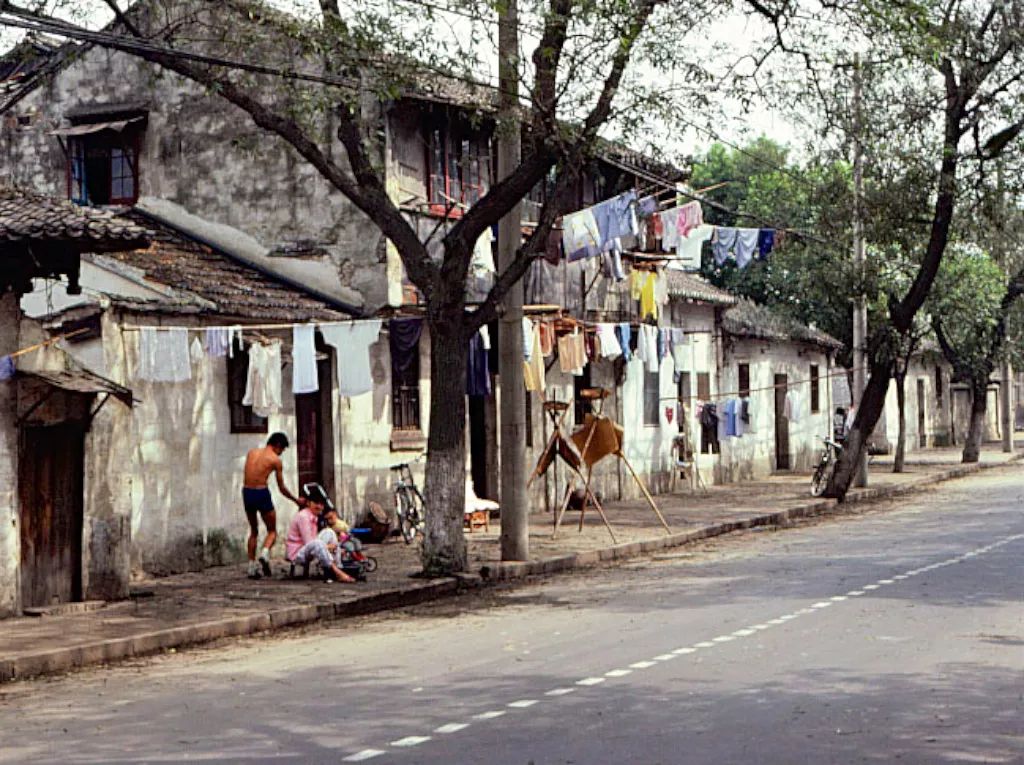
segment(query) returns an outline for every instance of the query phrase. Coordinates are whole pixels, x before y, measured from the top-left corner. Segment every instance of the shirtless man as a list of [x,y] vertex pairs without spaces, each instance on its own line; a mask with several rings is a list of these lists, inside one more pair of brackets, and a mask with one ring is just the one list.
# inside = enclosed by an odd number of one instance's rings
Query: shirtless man
[[[242,494],[244,506],[250,528],[248,540],[248,577],[257,579],[263,576],[271,577],[270,552],[276,540],[276,514],[268,484],[270,474],[275,472],[278,487],[282,495],[293,501],[301,508],[305,503],[290,492],[284,484],[281,455],[289,445],[287,435],[277,432],[269,437],[266,446],[250,450],[246,456]],[[259,560],[262,571],[257,567],[256,554],[258,539],[258,526],[257,513],[262,515],[267,532]]]

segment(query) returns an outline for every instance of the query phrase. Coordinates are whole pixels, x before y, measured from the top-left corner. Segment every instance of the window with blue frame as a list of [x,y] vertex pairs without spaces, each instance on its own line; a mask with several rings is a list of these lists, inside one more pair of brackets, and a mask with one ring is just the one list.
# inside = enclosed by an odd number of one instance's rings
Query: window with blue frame
[[67,171],[68,195],[72,202],[82,205],[133,205],[138,199],[138,159],[139,133],[135,131],[105,131],[69,137],[67,147],[68,166]]

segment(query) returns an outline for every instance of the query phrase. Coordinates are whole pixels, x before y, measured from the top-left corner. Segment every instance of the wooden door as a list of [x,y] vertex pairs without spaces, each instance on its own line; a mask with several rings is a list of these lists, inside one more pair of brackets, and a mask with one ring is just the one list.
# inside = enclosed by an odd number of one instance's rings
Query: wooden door
[[295,396],[296,426],[296,453],[299,487],[310,482],[323,483],[321,472],[322,461],[321,424],[321,396],[319,391]]
[[81,562],[82,557],[84,430],[80,425],[66,424],[57,426],[22,428],[19,461],[19,490],[21,533],[21,590],[23,607],[36,607],[82,600]]
[[791,470],[789,430],[789,421],[785,414],[785,403],[788,390],[788,377],[784,374],[775,374],[774,379],[775,404],[774,409],[776,463],[776,470]]
[[925,384],[923,379],[918,379],[916,388],[917,396],[917,418],[919,447],[924,449],[927,445],[926,419],[925,410]]

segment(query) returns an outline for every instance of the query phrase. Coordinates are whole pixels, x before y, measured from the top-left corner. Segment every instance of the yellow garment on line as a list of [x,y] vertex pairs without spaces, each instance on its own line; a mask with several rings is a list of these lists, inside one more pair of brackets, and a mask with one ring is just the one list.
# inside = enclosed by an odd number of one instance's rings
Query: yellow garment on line
[[630,272],[630,296],[632,300],[639,300],[645,281],[645,272],[635,269]]
[[658,316],[659,308],[657,300],[657,292],[658,276],[653,272],[648,272],[639,297],[640,303],[640,313],[641,321],[649,317],[657,320]]

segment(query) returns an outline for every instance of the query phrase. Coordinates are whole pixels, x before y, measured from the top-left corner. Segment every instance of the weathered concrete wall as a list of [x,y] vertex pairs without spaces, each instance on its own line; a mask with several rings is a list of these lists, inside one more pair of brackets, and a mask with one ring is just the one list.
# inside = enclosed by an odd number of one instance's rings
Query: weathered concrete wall
[[[139,195],[167,199],[204,218],[244,230],[283,258],[329,259],[340,283],[353,289],[371,308],[387,303],[382,234],[365,217],[283,141],[258,128],[244,112],[178,76],[125,54],[93,48],[88,50],[0,119],[0,180],[13,181],[62,197],[67,196],[65,158],[57,137],[48,132],[62,124],[69,109],[96,104],[146,102],[149,112],[139,159]],[[315,136],[332,135],[323,141],[337,162],[344,162],[344,153],[327,124],[310,128]],[[264,96],[281,99],[283,92]]]
[[[941,399],[937,396],[936,379],[936,363],[915,358],[910,365],[905,382],[906,433],[905,448],[908,453],[922,449],[920,421],[921,411],[918,399],[918,382],[924,387],[924,447],[944,446],[951,443],[951,395],[950,368],[943,362],[939,362],[938,367],[943,380],[943,395]],[[890,451],[895,451],[899,430],[899,411],[896,381],[892,380],[888,389],[882,418],[876,430],[878,440],[888,445]]]
[[[12,380],[0,381],[0,617],[20,613],[20,552],[19,509],[17,484],[18,470],[18,433],[16,421],[17,407],[16,383]],[[19,348],[19,309],[17,297],[9,292],[0,296],[0,355],[11,353]]]
[[[722,441],[719,473],[723,481],[758,480],[775,472],[776,460],[775,394],[773,387],[775,374],[786,374],[788,379],[788,389],[797,392],[802,399],[800,418],[788,421],[790,464],[793,471],[808,471],[815,465],[822,449],[821,438],[832,434],[832,412],[830,375],[831,371],[827,354],[813,347],[796,343],[741,340],[728,343],[722,373],[722,387],[728,398],[734,397],[739,388],[738,367],[740,363],[749,363],[751,392],[750,401],[751,427],[743,437],[727,437]],[[819,412],[811,412],[810,389],[810,365],[817,365],[819,370]]]

